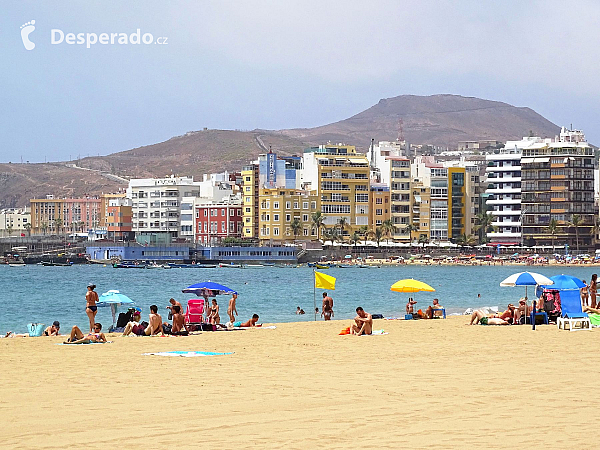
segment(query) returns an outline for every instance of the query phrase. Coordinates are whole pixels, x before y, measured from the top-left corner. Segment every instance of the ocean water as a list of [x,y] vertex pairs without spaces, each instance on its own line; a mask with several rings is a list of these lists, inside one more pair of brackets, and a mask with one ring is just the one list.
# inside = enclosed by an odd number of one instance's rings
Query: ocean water
[[[18,268],[1,265],[0,270],[0,332],[26,332],[28,322],[39,322],[50,324],[55,320],[61,321],[61,332],[65,334],[74,324],[87,328],[88,321],[85,312],[85,296],[87,283],[93,282],[99,295],[110,289],[117,289],[135,301],[142,309],[145,319],[151,304],[156,304],[166,321],[168,300],[173,297],[184,305],[194,295],[184,294],[180,290],[192,284],[210,280],[227,286],[239,292],[237,307],[240,320],[247,320],[255,313],[259,314],[261,322],[286,322],[314,320],[313,293],[313,269],[308,267],[288,268],[269,267],[244,269],[232,268],[201,269],[197,268],[163,269],[115,269],[109,266],[95,265],[77,265],[70,267],[49,267],[33,265]],[[353,318],[356,306],[361,306],[370,313],[379,313],[385,316],[403,316],[408,295],[390,291],[390,286],[399,279],[412,278],[426,282],[435,288],[436,292],[411,294],[418,301],[417,308],[425,308],[436,296],[449,313],[462,312],[468,307],[491,306],[503,307],[510,302],[515,303],[526,292],[524,287],[500,287],[499,283],[512,273],[528,270],[551,276],[563,273],[576,276],[588,281],[597,268],[587,267],[455,266],[402,266],[375,268],[334,268],[322,271],[337,278],[336,290],[329,293],[334,299],[335,319]],[[109,308],[100,308],[96,319],[107,328],[113,322]],[[226,309],[229,296],[218,296],[222,323],[227,321]],[[316,305],[321,309],[322,290],[316,290]],[[308,313],[302,316],[294,314],[298,305]],[[534,294],[529,287],[529,299]]]

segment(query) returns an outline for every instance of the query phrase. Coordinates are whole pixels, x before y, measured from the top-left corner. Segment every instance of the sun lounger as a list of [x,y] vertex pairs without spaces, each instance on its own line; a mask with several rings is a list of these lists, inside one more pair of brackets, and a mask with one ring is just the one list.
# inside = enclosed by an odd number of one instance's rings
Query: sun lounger
[[568,329],[571,331],[588,329],[586,330],[591,330],[591,323],[588,314],[582,312],[581,298],[578,290],[566,290],[561,293],[561,308],[562,306],[561,317],[557,317],[557,327],[564,330]]

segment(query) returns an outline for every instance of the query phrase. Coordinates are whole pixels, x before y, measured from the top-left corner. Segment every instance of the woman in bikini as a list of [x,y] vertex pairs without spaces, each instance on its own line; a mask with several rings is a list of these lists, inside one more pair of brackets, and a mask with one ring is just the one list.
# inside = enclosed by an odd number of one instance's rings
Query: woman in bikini
[[213,324],[220,324],[219,307],[215,298],[212,301],[212,306],[210,316],[210,323]]
[[588,285],[586,284],[586,280],[582,280],[582,281],[585,286],[580,289],[580,292],[582,304],[583,307],[589,306],[589,302]]
[[597,274],[593,274],[588,288],[589,292],[591,307],[592,308],[596,308],[597,306],[596,300],[597,288]]
[[98,294],[94,290],[96,286],[90,282],[87,287],[88,290],[85,297],[86,299],[86,313],[88,317],[90,325],[90,332],[94,331],[95,318],[97,311]]

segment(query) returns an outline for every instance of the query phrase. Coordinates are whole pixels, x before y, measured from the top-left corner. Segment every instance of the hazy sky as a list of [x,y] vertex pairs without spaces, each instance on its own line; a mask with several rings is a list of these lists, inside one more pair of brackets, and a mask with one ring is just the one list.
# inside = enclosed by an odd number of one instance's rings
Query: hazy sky
[[[119,151],[154,143],[203,127],[233,129],[310,127],[345,119],[385,98],[405,94],[425,95],[447,93],[475,96],[532,108],[555,123],[583,129],[592,143],[600,144],[598,63],[600,54],[600,2],[588,1],[363,1],[237,1],[45,1],[3,1],[0,5],[0,161],[53,161]],[[152,33],[153,44],[83,44],[51,43],[52,28],[66,33],[136,33]],[[26,51],[21,37],[21,26],[35,19],[35,29],[28,35],[35,48]],[[155,44],[158,37],[167,37],[166,45]]]

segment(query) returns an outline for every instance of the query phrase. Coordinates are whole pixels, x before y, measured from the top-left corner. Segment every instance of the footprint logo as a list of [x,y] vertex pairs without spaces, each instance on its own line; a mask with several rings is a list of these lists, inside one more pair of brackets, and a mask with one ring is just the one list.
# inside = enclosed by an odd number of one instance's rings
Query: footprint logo
[[31,21],[26,23],[21,26],[21,35],[24,46],[26,50],[33,50],[36,44],[29,40],[29,36],[35,29],[35,20],[31,20]]

